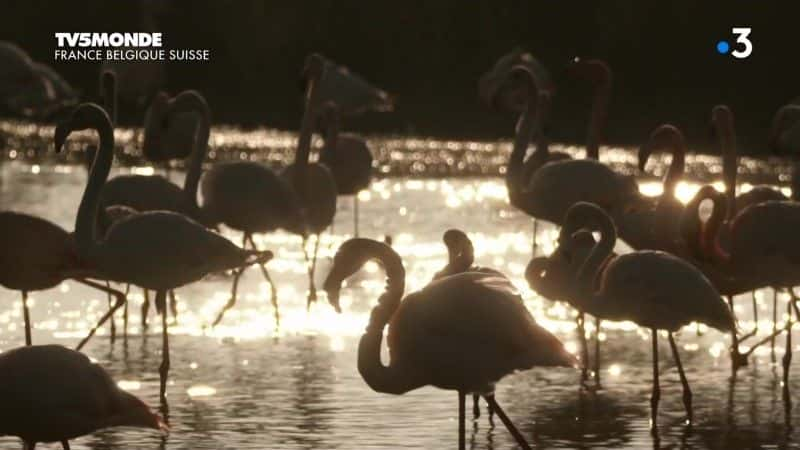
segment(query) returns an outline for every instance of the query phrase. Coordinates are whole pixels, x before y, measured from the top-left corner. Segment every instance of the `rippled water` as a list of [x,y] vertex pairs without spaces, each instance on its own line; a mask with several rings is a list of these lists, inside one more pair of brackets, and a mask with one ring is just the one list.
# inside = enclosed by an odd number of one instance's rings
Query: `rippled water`
[[[306,276],[299,238],[277,232],[257,239],[258,244],[277,253],[269,265],[278,286],[282,323],[276,330],[265,284],[258,271],[250,269],[240,282],[240,302],[213,331],[205,327],[227,299],[230,280],[220,275],[178,290],[180,316],[171,329],[172,371],[169,389],[171,434],[166,438],[143,430],[109,429],[75,441],[73,449],[320,449],[453,448],[457,446],[457,400],[454,392],[425,388],[397,397],[373,393],[356,373],[356,344],[372,303],[383,288],[383,275],[371,264],[343,290],[344,314],[336,315],[324,301],[305,311]],[[537,369],[507,377],[499,384],[497,398],[531,442],[540,448],[709,448],[714,449],[795,448],[800,437],[787,426],[781,395],[780,369],[771,364],[769,345],[756,352],[755,361],[731,382],[726,339],[715,331],[684,330],[678,337],[688,377],[693,386],[696,423],[692,429],[685,428],[680,383],[664,338],[661,353],[662,391],[660,440],[650,436],[648,419],[651,372],[649,334],[628,323],[607,323],[600,329],[603,390],[597,394],[579,394],[576,371]],[[508,150],[508,143],[451,143],[427,140],[373,139],[383,173],[416,178],[386,177],[377,182],[361,196],[361,235],[378,238],[390,235],[406,266],[409,291],[423,286],[447,260],[440,236],[447,227],[463,227],[475,242],[477,263],[500,269],[513,279],[536,318],[575,351],[574,312],[562,306],[545,301],[529,290],[521,275],[530,256],[531,221],[507,205],[504,184],[496,177],[441,179],[455,170],[462,174],[499,174]],[[0,207],[40,215],[71,230],[86,176],[82,167],[54,159],[45,139],[49,130],[0,124],[3,134],[0,156]],[[128,338],[110,346],[107,327],[86,348],[88,354],[102,363],[124,387],[156,406],[161,343],[154,326],[147,334],[140,329],[141,292],[132,292]],[[56,289],[31,294],[35,343],[57,342],[72,347],[106,308],[106,297],[69,281]],[[290,153],[291,135],[257,130],[247,133],[222,129],[214,134],[214,158],[245,157],[282,164]],[[0,349],[10,349],[23,343],[20,294],[0,289]],[[322,236],[318,283],[324,276],[336,247],[352,231],[352,198],[342,198],[333,233]],[[485,416],[468,426],[468,445],[476,449],[513,449],[513,441],[501,425],[492,429]],[[784,166],[747,160],[745,172],[751,181],[783,182],[774,173],[785,174]],[[708,180],[720,171],[715,158],[700,157],[690,160],[693,177]],[[761,330],[771,330],[771,290],[756,293]],[[603,154],[622,170],[631,171],[632,153],[614,149]],[[748,294],[736,302],[743,330],[754,326]],[[556,228],[540,225],[542,251],[550,252]],[[678,191],[688,197],[698,186],[688,181]],[[644,180],[641,190],[657,194],[659,185]],[[463,168],[454,169],[448,158],[469,160]],[[16,448],[15,439],[0,438],[2,447]],[[118,171],[151,172],[150,168],[126,167]],[[776,347],[778,359],[784,354],[784,339]],[[792,389],[797,392],[798,377],[791,378]],[[423,161],[415,173],[412,160]],[[239,235],[225,232],[238,243]],[[178,183],[183,174],[172,173]]]

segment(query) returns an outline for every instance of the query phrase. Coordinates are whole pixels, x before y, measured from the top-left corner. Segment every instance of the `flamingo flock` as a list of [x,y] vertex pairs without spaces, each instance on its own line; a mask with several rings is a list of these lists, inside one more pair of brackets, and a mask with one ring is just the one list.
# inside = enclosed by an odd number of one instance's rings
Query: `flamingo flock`
[[[786,334],[787,344],[783,363],[784,392],[788,398],[792,324],[800,318],[800,306],[793,295],[785,325],[743,352],[740,345],[759,330],[743,335],[734,313],[733,296],[765,287],[790,290],[800,282],[800,203],[795,189],[790,197],[763,185],[736,195],[738,162],[733,110],[724,104],[711,107],[710,122],[722,156],[724,193],[706,184],[684,205],[675,194],[685,171],[687,146],[681,129],[666,123],[643,135],[638,164],[643,173],[652,154],[665,149],[672,156],[659,197],[642,195],[635,178],[601,162],[600,151],[609,117],[613,75],[609,64],[597,59],[573,59],[562,73],[592,88],[584,159],[549,150],[548,121],[551,107],[558,99],[555,78],[530,54],[518,48],[501,58],[479,81],[479,97],[493,110],[518,116],[504,178],[510,205],[533,219],[533,252],[524,274],[530,288],[548,300],[566,303],[576,310],[580,349],[576,357],[529,311],[518,288],[501,270],[475,265],[475,249],[466,231],[452,228],[442,234],[449,261],[425,286],[408,294],[403,259],[389,243],[360,236],[358,196],[373,180],[373,157],[366,139],[341,131],[343,121],[355,115],[393,110],[394,97],[343,66],[315,52],[307,57],[301,72],[305,83],[304,107],[293,162],[281,170],[250,160],[207,164],[213,129],[211,107],[200,92],[188,89],[173,96],[152,88],[163,67],[144,67],[144,91],[132,85],[136,70],[104,64],[99,76],[102,104],[80,102],[64,80],[11,43],[0,43],[0,57],[15,63],[0,75],[0,105],[25,116],[46,117],[56,108],[70,108],[53,132],[54,151],[63,152],[74,133],[91,130],[97,141],[86,150],[88,174],[72,233],[39,216],[0,210],[0,286],[21,292],[25,346],[0,353],[0,435],[17,436],[29,450],[39,443],[58,442],[67,450],[71,439],[111,426],[137,426],[166,432],[170,359],[168,312],[177,315],[175,290],[219,273],[233,273],[230,298],[209,326],[217,326],[237,301],[239,279],[248,267],[257,266],[268,285],[276,327],[281,319],[276,281],[267,269],[274,252],[258,248],[254,235],[281,230],[299,236],[308,271],[307,309],[318,300],[315,277],[321,237],[333,225],[339,195],[354,197],[354,236],[338,246],[323,283],[324,297],[338,313],[345,282],[370,261],[376,261],[385,272],[385,289],[373,305],[357,350],[357,371],[372,391],[397,396],[428,385],[458,393],[458,447],[465,450],[465,397],[472,394],[476,418],[482,397],[522,449],[532,447],[494,396],[495,385],[511,373],[542,367],[580,370],[581,393],[600,391],[600,343],[595,332],[594,366],[591,372],[585,326],[587,314],[599,321],[629,321],[650,332],[652,358],[650,428],[657,433],[660,396],[659,334],[665,335],[682,385],[687,427],[694,423],[693,395],[674,334],[691,324],[702,324],[730,336],[732,377],[756,348]],[[145,290],[142,319],[145,324],[151,290],[161,322],[160,398],[164,420],[138,398],[118,388],[109,375],[79,351],[126,304],[130,285]],[[69,279],[109,294],[110,308],[73,351],[59,345],[32,345],[28,292],[56,287]],[[110,175],[114,160],[119,94],[124,92],[146,111],[140,151],[149,162],[169,166],[183,159],[186,173],[182,187],[163,175]],[[780,107],[768,133],[768,146],[776,155],[795,156],[800,146],[800,106]],[[549,221],[561,229],[551,254],[538,255],[536,221]],[[221,225],[242,234],[240,246],[219,233]],[[323,137],[318,158],[314,158],[313,134]],[[385,333],[389,354],[388,364],[381,357]],[[800,169],[794,170],[792,187],[800,186]],[[620,251],[618,240],[632,249]]]

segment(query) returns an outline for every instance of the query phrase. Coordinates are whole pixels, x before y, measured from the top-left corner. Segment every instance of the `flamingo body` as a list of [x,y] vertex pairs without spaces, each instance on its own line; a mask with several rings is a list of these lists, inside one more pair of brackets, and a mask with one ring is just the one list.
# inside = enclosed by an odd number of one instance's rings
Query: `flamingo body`
[[158,429],[166,428],[159,417],[135,396],[120,389],[107,373],[98,365],[93,363],[84,354],[55,345],[19,347],[0,354],[0,396],[3,400],[3,406],[0,410],[0,435],[18,436],[31,448],[38,442],[62,442],[82,436],[103,428],[118,426],[131,426]]
[[261,164],[245,161],[219,163],[210,168],[202,180],[203,209],[215,220],[232,228],[249,233],[267,232],[282,228],[288,229],[292,224],[303,222],[295,193],[289,184],[269,168]]
[[320,153],[319,162],[329,169],[336,185],[338,195],[355,195],[362,190],[368,187],[372,179],[372,167],[373,159],[372,154],[365,140],[356,135],[344,133],[337,136],[335,146],[325,145]]

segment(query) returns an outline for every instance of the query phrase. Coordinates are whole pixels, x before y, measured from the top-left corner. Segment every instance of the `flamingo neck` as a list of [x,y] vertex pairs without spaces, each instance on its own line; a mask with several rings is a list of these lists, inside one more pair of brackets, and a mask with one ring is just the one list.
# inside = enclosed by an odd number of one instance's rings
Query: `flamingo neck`
[[800,201],[800,158],[794,156],[792,160],[791,191],[791,199],[794,201]]
[[114,146],[114,134],[109,122],[105,121],[96,127],[100,142],[88,177],[88,181],[81,200],[76,220],[75,231],[76,242],[81,256],[90,261],[97,247],[96,232],[97,218],[101,191],[108,177],[113,160]]
[[532,102],[529,102],[519,119],[517,126],[513,147],[506,170],[506,184],[510,199],[513,205],[519,199],[524,189],[523,171],[524,157],[527,151],[529,143],[536,128],[536,121],[534,112],[532,110]]
[[596,88],[593,99],[588,131],[586,150],[586,158],[599,160],[599,148],[602,140],[608,117],[608,106],[610,101],[611,89],[610,80],[602,83]]
[[324,70],[322,76],[309,79],[307,88],[305,108],[301,123],[298,139],[297,149],[294,162],[293,183],[296,190],[300,195],[300,198],[306,199],[306,192],[309,159],[311,147],[311,143],[318,102],[317,100],[318,94],[317,84],[324,75]]
[[117,88],[116,75],[112,70],[107,70],[103,72],[101,79],[101,87],[103,99],[103,106],[110,118],[113,126],[116,126],[117,122]]
[[183,190],[189,205],[196,210],[199,209],[197,198],[197,193],[205,159],[208,151],[208,145],[210,136],[211,118],[210,109],[203,100],[199,109],[200,117],[200,121],[194,135],[193,151],[190,157],[186,176],[184,183]]
[[736,212],[736,188],[738,164],[738,158],[736,145],[735,134],[731,124],[724,124],[717,120],[714,125],[718,136],[722,155],[723,171],[723,178],[726,190],[727,208],[727,220],[732,219]]
[[723,248],[720,242],[720,234],[724,232],[731,233],[733,229],[732,222],[725,219],[729,215],[727,212],[727,203],[722,201],[719,196],[712,197],[713,207],[711,215],[707,221],[701,225],[700,238],[700,247],[703,253],[705,259],[716,263],[725,264],[729,262],[731,257],[727,250]]
[[685,169],[685,148],[677,146],[675,146],[672,153],[670,165],[668,170],[663,179],[663,195],[667,195],[672,198],[674,198],[676,188],[678,183],[684,175]]
[[616,229],[610,217],[604,213],[596,214],[594,223],[596,223],[600,234],[600,239],[593,247],[589,254],[581,265],[576,276],[577,284],[577,288],[580,294],[576,300],[586,303],[596,300],[597,296],[602,294],[595,291],[595,282],[603,271],[606,264],[609,258],[612,254],[617,237]]

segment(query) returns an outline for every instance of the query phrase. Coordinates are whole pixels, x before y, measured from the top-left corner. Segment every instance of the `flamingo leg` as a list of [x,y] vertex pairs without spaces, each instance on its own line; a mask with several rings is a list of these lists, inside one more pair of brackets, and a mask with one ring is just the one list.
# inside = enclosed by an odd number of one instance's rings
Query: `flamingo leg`
[[32,346],[31,328],[29,307],[27,301],[28,295],[27,291],[21,291],[22,295],[22,299],[23,313],[25,328],[25,338],[26,346]]
[[35,450],[36,444],[36,442],[26,442],[25,441],[23,450]]
[[62,440],[61,443],[63,450],[70,450],[70,446],[67,440]]
[[585,315],[583,311],[579,311],[576,319],[577,321],[577,329],[580,346],[581,356],[581,374],[580,383],[582,387],[585,387],[588,380],[588,346],[585,335]]
[[160,380],[160,395],[161,403],[166,405],[166,387],[170,366],[170,359],[168,331],[166,308],[166,298],[167,292],[164,290],[157,290],[155,298],[157,309],[161,310],[162,320],[162,361],[159,368]]
[[653,366],[653,387],[650,401],[651,405],[651,433],[657,433],[657,412],[660,399],[660,386],[659,381],[658,358],[657,330],[652,328],[652,344]]
[[174,323],[177,324],[178,316],[177,299],[174,290],[170,290],[169,293],[170,305],[169,303],[170,311],[170,312],[173,318]]
[[676,363],[683,389],[683,402],[686,410],[688,425],[692,426],[693,420],[692,397],[692,393],[682,365],[672,332],[668,332],[668,337],[669,343]]
[[110,319],[117,310],[125,304],[126,300],[125,294],[112,288],[108,288],[101,284],[88,280],[79,278],[74,281],[92,287],[105,292],[117,298],[114,304],[101,318],[96,325],[92,328],[87,336],[80,342],[76,348],[76,350],[80,351],[103,324]]
[[244,271],[243,267],[234,271],[234,275],[231,292],[231,297],[223,308],[218,314],[216,318],[212,324],[212,328],[213,327],[217,326],[221,321],[226,311],[230,309],[235,305],[237,297],[237,292],[239,280]]
[[740,343],[754,336],[756,336],[759,330],[758,325],[758,310],[755,291],[751,291],[752,298],[753,316],[754,324],[754,328],[750,332],[745,335],[741,337],[739,341]]
[[789,387],[789,374],[792,357],[792,335],[791,324],[793,309],[792,311],[791,300],[787,306],[787,317],[786,344],[785,352],[782,360],[783,366],[783,396],[785,411],[789,412],[791,409],[791,401]]
[[[116,338],[116,327],[113,315],[110,319],[110,342],[112,346],[115,342]],[[113,302],[111,293],[107,293],[107,302],[110,310],[113,306]],[[111,289],[110,281],[106,280],[105,283],[106,288]]]
[[459,439],[458,437],[459,445],[459,450],[466,450],[465,439],[465,400],[466,395],[464,391],[458,391],[459,405]]
[[[747,358],[742,355],[739,349],[739,340],[737,332],[735,328],[731,334],[732,343],[730,352],[732,364],[732,375],[735,376],[739,368],[747,365]],[[727,298],[730,311],[735,319],[733,296],[728,295]]]
[[494,394],[483,394],[484,398],[490,406],[495,412],[522,449],[527,450],[531,450],[530,446],[522,435],[494,398]]
[[534,217],[533,221],[532,240],[532,256],[535,257],[537,253],[537,242],[538,226],[538,222]]
[[316,287],[314,281],[314,276],[316,268],[316,264],[319,246],[321,238],[319,232],[316,237],[311,264],[309,270],[309,293],[307,303],[307,310],[310,310],[311,304],[317,301]]
[[600,343],[599,336],[601,324],[601,320],[599,317],[595,317],[595,348],[594,350],[595,356],[593,368],[594,372],[595,389],[601,389],[600,361]]
[[358,194],[357,192],[354,196],[354,237],[357,238],[359,237],[359,201]]
[[[265,264],[259,263],[258,265],[262,273],[262,275],[270,286],[270,302],[274,310],[274,316],[277,328],[280,324],[280,314],[278,301],[277,296],[277,290],[276,286],[271,277],[267,269]],[[249,241],[253,250],[258,250],[258,248],[253,240],[252,235],[248,235],[247,238]]]
[[479,403],[480,395],[476,393],[473,393],[472,398],[473,396],[473,419],[478,419],[480,416],[480,407]]
[[773,364],[776,362],[775,343],[775,339],[778,329],[777,325],[778,317],[777,308],[778,310],[777,295],[777,289],[773,288],[773,317],[772,315],[773,330],[772,328],[773,333],[770,339],[770,357]]
[[[126,301],[123,308],[123,338],[127,340],[128,323],[129,319],[128,308],[128,302]],[[128,284],[125,289],[124,294],[127,300],[128,293],[129,295],[130,285]]]
[[143,331],[143,333],[147,330],[148,326],[148,318],[150,306],[150,297],[148,289],[143,289],[143,303],[141,307],[141,324]]

